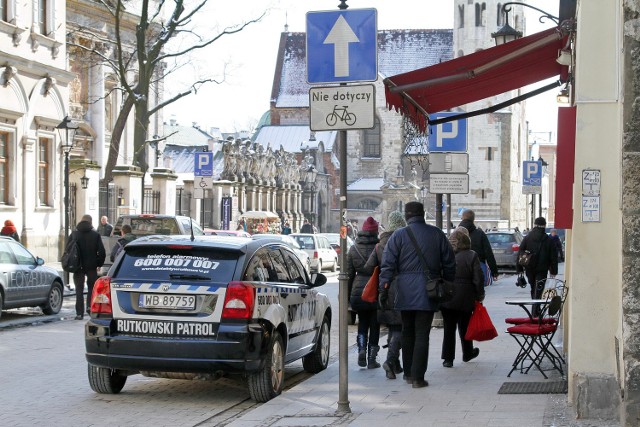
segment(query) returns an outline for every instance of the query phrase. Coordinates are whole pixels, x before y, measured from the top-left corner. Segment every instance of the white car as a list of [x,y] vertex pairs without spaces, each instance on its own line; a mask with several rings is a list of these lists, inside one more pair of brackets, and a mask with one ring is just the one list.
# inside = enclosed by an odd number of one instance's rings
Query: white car
[[297,241],[300,247],[308,253],[310,260],[310,264],[312,271],[321,272],[323,269],[328,268],[335,272],[339,266],[338,259],[338,255],[331,245],[326,237],[320,234],[313,234],[298,233],[289,235]]
[[309,273],[311,272],[311,267],[309,254],[304,250],[302,250],[296,239],[288,235],[274,234],[255,234],[250,237],[255,240],[266,239],[270,239],[274,241],[279,241],[284,243],[288,245],[296,254],[302,263],[302,264]]

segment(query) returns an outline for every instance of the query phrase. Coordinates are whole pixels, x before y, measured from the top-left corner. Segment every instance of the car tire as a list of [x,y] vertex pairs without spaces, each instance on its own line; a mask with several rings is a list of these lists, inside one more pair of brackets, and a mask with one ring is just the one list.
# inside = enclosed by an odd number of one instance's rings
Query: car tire
[[328,365],[330,349],[330,330],[328,318],[325,316],[320,327],[318,339],[312,352],[302,358],[303,367],[306,372],[314,374],[326,369]]
[[282,391],[284,384],[284,351],[283,342],[279,332],[274,331],[269,347],[269,350],[263,368],[258,372],[250,374],[248,378],[248,386],[251,398],[257,402],[266,402],[279,395]]
[[354,325],[356,324],[357,316],[357,312],[353,311],[349,311],[348,313],[349,315],[347,321],[348,319],[348,325]]
[[40,307],[45,315],[51,315],[59,313],[62,307],[63,301],[63,290],[62,285],[58,282],[54,282],[51,287],[51,288],[47,297],[47,302]]
[[334,259],[334,263],[333,264],[331,272],[332,270],[332,272],[336,272],[337,271],[338,263],[337,259]]
[[2,315],[3,305],[3,295],[1,291],[0,294],[0,319]]
[[120,374],[115,370],[108,368],[99,367],[88,363],[88,377],[90,386],[93,391],[103,394],[116,394],[120,392],[126,383],[127,377],[128,376]]
[[318,260],[318,263],[316,271],[317,273],[321,273],[322,271],[322,261],[320,260]]

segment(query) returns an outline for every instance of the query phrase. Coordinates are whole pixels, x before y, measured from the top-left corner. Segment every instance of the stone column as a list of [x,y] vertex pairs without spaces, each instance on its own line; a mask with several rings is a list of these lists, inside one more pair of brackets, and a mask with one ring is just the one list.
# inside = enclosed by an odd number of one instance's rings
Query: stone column
[[107,162],[107,158],[105,154],[105,108],[104,65],[101,63],[96,63],[89,67],[89,78],[90,82],[89,89],[89,103],[90,123],[96,133],[94,145],[93,159],[101,166],[100,177],[104,177],[104,168]]
[[177,175],[170,169],[158,168],[154,168],[150,175],[153,181],[152,186],[153,192],[160,192],[160,203],[159,214],[175,215],[176,207],[176,185]]
[[125,214],[140,214],[142,209],[141,201],[142,179],[143,175],[139,167],[122,165],[117,165],[113,171],[114,185],[122,190],[122,195],[124,199],[124,204],[118,207],[118,216]]

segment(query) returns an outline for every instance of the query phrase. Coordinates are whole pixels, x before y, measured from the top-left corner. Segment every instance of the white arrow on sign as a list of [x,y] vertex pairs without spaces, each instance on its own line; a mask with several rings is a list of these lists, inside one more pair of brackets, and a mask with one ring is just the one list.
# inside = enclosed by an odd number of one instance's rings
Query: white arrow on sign
[[347,22],[341,14],[324,41],[323,44],[334,44],[334,71],[335,77],[344,77],[349,76],[349,43],[355,43],[360,41]]

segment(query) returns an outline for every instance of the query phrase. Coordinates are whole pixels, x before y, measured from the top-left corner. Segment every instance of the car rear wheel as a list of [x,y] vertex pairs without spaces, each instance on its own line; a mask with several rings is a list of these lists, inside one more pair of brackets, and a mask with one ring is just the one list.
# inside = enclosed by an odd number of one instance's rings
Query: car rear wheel
[[1,291],[0,293],[0,317],[2,316],[3,304],[3,295]]
[[41,307],[44,314],[49,315],[56,314],[60,312],[63,302],[63,289],[61,283],[55,282],[51,287],[48,295],[47,302]]
[[318,263],[316,271],[317,273],[321,273],[322,271],[322,261],[320,260],[318,260]]
[[337,259],[334,259],[334,263],[333,264],[331,272],[332,270],[332,272],[336,272],[337,271],[338,263]]
[[89,383],[93,391],[103,394],[116,394],[120,392],[126,383],[127,376],[120,374],[115,370],[107,368],[99,367],[89,364],[88,365],[88,375]]
[[317,373],[327,368],[329,359],[330,341],[330,331],[328,318],[325,316],[321,325],[317,342],[313,352],[303,357],[302,361],[304,370],[310,373]]
[[267,355],[263,369],[248,376],[248,386],[251,398],[258,402],[266,402],[279,395],[282,391],[284,383],[284,353],[282,339],[278,331],[274,331],[270,345],[270,350]]

